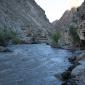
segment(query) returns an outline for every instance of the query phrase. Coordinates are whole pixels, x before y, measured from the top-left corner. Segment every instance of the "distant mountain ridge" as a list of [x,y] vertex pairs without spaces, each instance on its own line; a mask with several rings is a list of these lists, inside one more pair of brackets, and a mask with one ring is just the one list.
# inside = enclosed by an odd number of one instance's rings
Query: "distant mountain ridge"
[[58,20],[57,20],[52,23],[54,27],[55,30],[56,28],[56,31],[60,32],[61,36],[60,40],[59,41],[59,45],[62,47],[66,45],[70,46],[71,44],[72,46],[72,40],[69,34],[69,26],[73,21],[73,17],[75,13],[77,10],[77,8],[73,8],[70,10],[65,11],[65,12],[62,17]]
[[73,8],[70,10],[65,11],[63,15],[60,19],[53,22],[54,28],[57,30],[61,29],[60,30],[62,29],[63,30],[67,28],[72,21],[72,18],[75,12],[76,12],[76,8]]

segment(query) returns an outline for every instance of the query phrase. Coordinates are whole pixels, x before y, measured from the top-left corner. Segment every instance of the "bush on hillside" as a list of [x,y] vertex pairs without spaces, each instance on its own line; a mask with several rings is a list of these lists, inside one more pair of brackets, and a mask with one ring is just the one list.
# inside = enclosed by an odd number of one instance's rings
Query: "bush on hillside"
[[74,43],[79,43],[80,42],[80,38],[77,32],[77,28],[71,25],[69,29],[69,31]]
[[54,34],[53,32],[51,39],[52,39],[52,43],[57,44],[58,44],[58,40],[59,40],[61,36],[59,32],[55,32]]
[[7,45],[10,40],[15,43],[17,44],[22,42],[21,41],[18,37],[16,32],[11,30],[12,29],[5,28],[1,28],[0,26],[0,45]]

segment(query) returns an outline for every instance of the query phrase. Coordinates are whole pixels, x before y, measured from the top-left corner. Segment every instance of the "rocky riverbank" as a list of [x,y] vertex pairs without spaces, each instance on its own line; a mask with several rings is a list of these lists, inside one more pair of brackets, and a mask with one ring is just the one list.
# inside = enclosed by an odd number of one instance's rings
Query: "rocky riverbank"
[[65,81],[61,84],[64,85],[85,85],[85,51],[80,51],[82,52],[78,52],[77,55],[70,58],[69,57],[69,61],[70,61],[72,65],[64,72],[63,72],[62,76],[62,80]]

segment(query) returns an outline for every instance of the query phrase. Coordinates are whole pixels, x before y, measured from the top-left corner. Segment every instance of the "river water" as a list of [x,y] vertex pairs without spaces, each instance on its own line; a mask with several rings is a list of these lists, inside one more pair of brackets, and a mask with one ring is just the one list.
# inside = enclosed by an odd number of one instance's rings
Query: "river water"
[[57,78],[56,79],[54,75],[57,75],[65,71],[70,64],[68,61],[68,56],[69,58],[72,54],[71,52],[67,50],[61,49],[52,48],[51,46],[44,44],[34,44],[30,45],[13,45],[8,47],[14,52],[4,53],[0,53],[0,85],[61,85],[61,81]]

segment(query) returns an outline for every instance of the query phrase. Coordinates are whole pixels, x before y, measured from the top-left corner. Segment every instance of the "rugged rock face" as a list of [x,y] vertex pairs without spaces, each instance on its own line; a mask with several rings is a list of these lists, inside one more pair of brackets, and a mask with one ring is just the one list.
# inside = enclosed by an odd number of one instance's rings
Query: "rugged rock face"
[[52,28],[50,22],[49,24],[49,20],[46,17],[45,12],[36,4],[34,0],[0,0],[0,27],[4,27],[5,29],[5,27],[10,28],[16,31],[17,33],[18,31],[18,33],[21,38],[22,39],[28,43],[32,43],[32,41],[34,41],[38,42],[42,40],[47,40],[47,36],[52,32]]
[[64,13],[60,20],[54,21],[53,24],[55,29],[61,33],[61,38],[59,42],[60,46],[68,45],[72,45],[72,42],[70,41],[72,41],[70,36],[69,33],[69,26],[72,22],[73,19],[72,19],[74,15],[75,11],[76,13],[76,8],[72,8],[70,11],[68,10]]
[[78,33],[82,42],[83,46],[85,43],[85,0],[82,5],[78,8],[77,7],[77,12],[75,14],[73,18],[74,24],[75,22],[78,26]]

